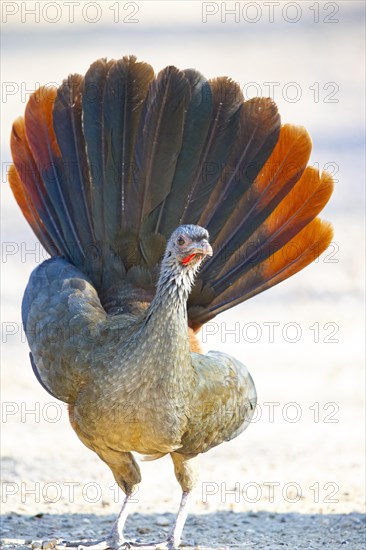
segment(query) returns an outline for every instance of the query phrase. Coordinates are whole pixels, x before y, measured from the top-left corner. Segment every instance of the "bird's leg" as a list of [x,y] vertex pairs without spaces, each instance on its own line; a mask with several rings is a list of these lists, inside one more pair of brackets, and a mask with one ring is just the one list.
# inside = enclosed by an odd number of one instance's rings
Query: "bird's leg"
[[128,500],[130,495],[126,494],[120,511],[115,522],[112,527],[110,532],[106,539],[106,542],[109,548],[117,548],[125,543],[125,540],[123,535],[123,531],[124,527],[128,514],[128,506],[127,508]]
[[166,542],[156,548],[178,548],[181,541],[181,537],[182,533],[187,517],[188,513],[189,503],[191,493],[188,491],[183,491],[181,500],[178,512],[173,526]]
[[180,544],[182,532],[187,518],[189,503],[191,492],[197,481],[198,473],[198,464],[196,459],[196,455],[185,455],[178,453],[171,453],[171,457],[173,461],[175,474],[177,479],[181,486],[183,491],[179,510],[176,519],[166,542],[156,548],[178,548],[179,544]]
[[[121,509],[115,522],[109,534],[106,539],[108,546],[113,549],[118,547],[124,544],[128,547],[128,543],[125,540],[123,534],[124,527],[128,514],[128,507],[129,499],[133,493],[137,485],[141,481],[141,477],[139,468],[131,453],[112,453],[110,449],[107,459],[109,459],[109,464],[117,483],[125,493],[125,497]],[[113,466],[111,463],[113,459]]]
[[88,543],[73,541],[65,545],[78,548],[82,546],[91,550],[103,550],[107,548],[115,550],[121,547],[130,548],[133,544],[126,541],[123,535],[123,530],[128,514],[128,504],[138,484],[141,480],[140,470],[131,453],[123,452],[118,452],[108,449],[108,451],[99,451],[98,454],[110,467],[118,485],[125,492],[125,497],[121,509],[115,522],[109,534],[103,540],[92,541]]
[[84,548],[88,550],[105,550],[109,549],[116,550],[120,548],[128,548],[132,545],[126,541],[123,535],[123,530],[128,514],[127,506],[130,495],[126,493],[121,509],[115,522],[108,536],[102,539],[90,542],[74,541],[65,543],[65,546],[69,548],[76,548],[80,549]]
[[176,477],[180,484],[183,491],[179,509],[175,521],[167,539],[163,542],[159,543],[154,542],[132,543],[133,547],[144,546],[153,546],[157,549],[177,549],[181,541],[182,532],[187,518],[189,503],[191,492],[197,480],[197,461],[191,460],[197,455],[184,455],[176,453],[171,453],[172,460],[173,460]]
[[144,547],[149,547],[153,546],[157,550],[170,550],[177,549],[181,541],[181,537],[185,522],[188,514],[188,510],[189,498],[191,493],[187,491],[188,492],[183,492],[180,505],[179,510],[177,515],[173,526],[168,537],[164,542],[158,543],[156,541],[142,542],[143,543],[132,542],[132,548],[141,546]]

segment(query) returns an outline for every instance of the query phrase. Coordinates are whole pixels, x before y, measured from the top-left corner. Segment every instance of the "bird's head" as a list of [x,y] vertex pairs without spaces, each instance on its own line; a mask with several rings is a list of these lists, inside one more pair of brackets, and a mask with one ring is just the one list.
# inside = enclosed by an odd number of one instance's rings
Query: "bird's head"
[[208,256],[212,256],[212,248],[209,242],[209,235],[207,230],[197,225],[182,225],[175,230],[168,241],[165,254],[165,261],[172,266],[180,268],[184,270],[191,270],[196,271],[204,259]]
[[[151,316],[152,312],[163,303],[177,308],[183,305],[186,312],[186,303],[194,281],[197,272],[204,259],[208,256],[212,256],[212,248],[208,241],[209,237],[207,230],[197,225],[180,225],[173,233],[167,243],[166,250],[162,261],[159,280],[158,281],[156,294],[151,304],[147,316],[148,320]],[[165,300],[168,295],[170,300]]]

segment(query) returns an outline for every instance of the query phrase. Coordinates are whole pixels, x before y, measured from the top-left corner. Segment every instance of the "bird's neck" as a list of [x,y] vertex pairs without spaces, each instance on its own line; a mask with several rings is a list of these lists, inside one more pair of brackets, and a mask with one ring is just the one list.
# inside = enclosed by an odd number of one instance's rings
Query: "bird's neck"
[[165,381],[168,386],[170,381],[174,381],[175,389],[180,380],[183,388],[192,372],[191,358],[190,354],[186,303],[194,280],[194,274],[188,270],[166,268],[163,263],[156,294],[147,311],[139,337],[140,344],[148,355],[155,355],[155,363],[157,367],[157,374],[160,380]]
[[194,282],[195,272],[180,266],[172,265],[164,258],[155,296],[148,310],[146,317],[147,319],[152,315],[162,312],[170,311],[176,314],[177,319],[183,317],[184,322],[187,324],[186,304],[192,287]]

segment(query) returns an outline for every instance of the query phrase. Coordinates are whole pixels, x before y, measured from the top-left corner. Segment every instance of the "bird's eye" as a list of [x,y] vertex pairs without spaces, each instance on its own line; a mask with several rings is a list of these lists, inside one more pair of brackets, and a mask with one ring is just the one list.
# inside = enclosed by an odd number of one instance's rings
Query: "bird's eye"
[[177,244],[181,246],[181,245],[185,244],[185,241],[183,237],[179,237],[177,240]]

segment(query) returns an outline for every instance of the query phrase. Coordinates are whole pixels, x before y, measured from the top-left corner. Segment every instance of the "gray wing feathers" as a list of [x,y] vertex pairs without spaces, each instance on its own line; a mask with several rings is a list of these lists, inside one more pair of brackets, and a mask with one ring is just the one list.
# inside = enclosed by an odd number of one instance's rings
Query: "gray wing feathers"
[[84,274],[62,258],[54,258],[43,263],[33,271],[26,289],[22,306],[22,316],[26,334],[32,353],[35,374],[50,394],[66,402],[71,402],[80,389],[87,381],[90,375],[90,357],[98,343],[98,336],[107,316],[101,305],[97,294],[89,280]]
[[233,439],[247,428],[253,416],[257,400],[255,387],[252,379],[246,367],[234,358],[224,353],[211,351],[206,355],[192,353],[192,359],[197,375],[197,385],[196,390],[193,394],[190,411],[189,426],[182,439],[182,446],[178,452],[187,453],[205,452],[211,448],[225,441]]

